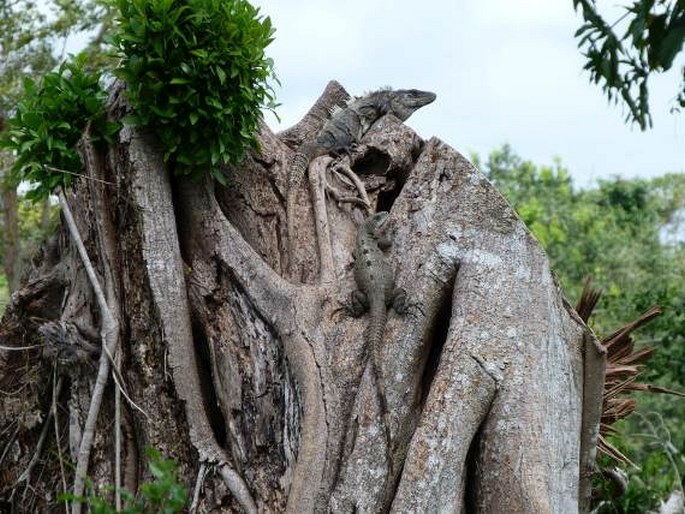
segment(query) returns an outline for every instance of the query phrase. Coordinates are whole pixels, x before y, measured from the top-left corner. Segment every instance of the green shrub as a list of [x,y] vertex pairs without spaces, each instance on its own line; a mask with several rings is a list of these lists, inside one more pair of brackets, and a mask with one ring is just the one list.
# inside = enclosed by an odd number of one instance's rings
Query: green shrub
[[15,184],[25,180],[36,184],[36,188],[27,193],[27,197],[34,200],[46,197],[60,187],[67,188],[72,185],[83,167],[76,147],[88,122],[91,122],[90,139],[95,143],[104,140],[110,141],[118,129],[117,125],[107,121],[105,109],[106,94],[100,84],[100,74],[85,71],[85,57],[77,57],[71,61],[63,63],[57,71],[48,73],[37,83],[28,76],[24,81],[24,93],[8,123],[9,129],[2,134],[0,146],[16,151],[17,157],[10,171],[10,178]]
[[274,30],[268,17],[262,18],[258,10],[244,0],[113,0],[120,11],[112,41],[122,61],[114,73],[128,84],[127,94],[135,113],[126,120],[158,135],[165,149],[165,160],[173,165],[176,173],[198,177],[208,167],[220,182],[225,180],[219,168],[221,164],[238,162],[248,148],[256,148],[256,137],[262,107],[275,108],[273,91],[267,80],[274,78],[272,60],[265,57],[264,49],[272,40]]
[[[134,497],[130,492],[123,490],[121,494],[123,502],[122,511],[126,514],[137,514],[156,513],[173,514],[183,511],[188,502],[188,496],[184,486],[180,483],[177,472],[177,466],[173,460],[165,460],[158,451],[152,448],[147,448],[146,453],[149,460],[149,467],[155,481],[141,484],[138,496]],[[78,499],[89,507],[89,511],[94,514],[113,514],[117,512],[111,501],[105,499],[94,494]],[[72,502],[77,499],[71,494],[60,495],[60,500]]]

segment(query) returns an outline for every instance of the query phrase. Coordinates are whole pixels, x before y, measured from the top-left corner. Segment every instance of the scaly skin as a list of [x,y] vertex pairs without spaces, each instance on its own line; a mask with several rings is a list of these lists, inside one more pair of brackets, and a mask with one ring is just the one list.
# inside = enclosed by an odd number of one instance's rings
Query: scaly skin
[[416,90],[400,90],[382,89],[361,97],[352,99],[344,108],[334,111],[331,117],[324,125],[314,140],[303,143],[294,156],[288,169],[287,214],[287,228],[292,256],[294,231],[294,209],[296,192],[306,174],[309,164],[314,158],[331,153],[339,154],[346,152],[359,141],[372,124],[386,114],[392,114],[404,122],[416,110],[434,101],[436,97],[435,93]]
[[354,275],[358,290],[353,293],[349,310],[352,315],[359,316],[368,308],[369,321],[364,334],[366,345],[370,348],[372,369],[386,437],[388,463],[390,467],[389,477],[393,475],[393,452],[386,396],[381,370],[381,344],[387,319],[387,310],[390,305],[399,314],[404,313],[406,293],[402,290],[395,288],[393,269],[384,259],[383,251],[391,246],[391,236],[385,227],[388,217],[388,212],[380,212],[372,216],[361,225],[358,231],[355,252]]

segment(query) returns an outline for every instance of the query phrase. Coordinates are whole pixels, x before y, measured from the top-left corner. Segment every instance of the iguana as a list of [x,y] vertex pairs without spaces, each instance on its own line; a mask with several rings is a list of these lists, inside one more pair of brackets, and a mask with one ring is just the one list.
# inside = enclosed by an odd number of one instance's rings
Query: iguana
[[378,119],[387,114],[392,114],[404,122],[418,109],[434,101],[436,97],[435,93],[415,89],[403,90],[381,89],[361,97],[350,99],[345,107],[335,110],[319,132],[314,140],[305,141],[296,152],[289,166],[287,181],[287,230],[292,252],[292,239],[294,235],[294,209],[296,193],[307,171],[310,162],[315,158],[330,153],[338,154],[348,151]]
[[386,396],[381,370],[381,345],[387,318],[387,310],[390,306],[399,314],[406,312],[406,294],[404,290],[395,287],[393,269],[384,259],[383,251],[389,248],[392,243],[392,235],[386,228],[389,212],[380,212],[371,216],[359,227],[354,252],[354,276],[358,290],[353,292],[347,310],[352,316],[359,316],[368,309],[369,321],[364,333],[365,341],[371,353],[371,366],[387,442],[387,456],[391,477],[393,472],[393,465],[391,437]]

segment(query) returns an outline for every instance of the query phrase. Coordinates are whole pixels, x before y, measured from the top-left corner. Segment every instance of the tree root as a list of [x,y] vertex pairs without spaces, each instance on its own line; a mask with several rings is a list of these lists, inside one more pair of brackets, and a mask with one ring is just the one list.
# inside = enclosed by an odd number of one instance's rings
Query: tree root
[[[114,483],[115,503],[115,508],[117,512],[120,512],[122,507],[121,500],[122,472],[121,474],[121,393],[120,388],[115,388],[114,407],[115,410],[114,414],[115,420],[113,429],[115,434],[115,479]],[[120,367],[121,357],[120,351],[116,356],[115,361],[115,368]]]
[[[302,395],[304,417],[302,422],[298,455],[285,512],[296,513],[314,511],[324,472],[330,428],[327,419],[327,409],[324,391],[326,376],[324,350],[319,344],[304,337],[302,328],[312,322],[307,316],[320,316],[321,298],[315,295],[309,296],[303,294],[273,271],[249,245],[221,212],[213,193],[213,186],[207,182],[201,185],[192,184],[187,181],[179,185],[181,207],[178,211],[184,213],[184,231],[213,244],[204,250],[215,257],[243,290],[249,291],[250,301],[262,317],[281,335],[286,356]],[[202,261],[206,258],[204,254],[192,261],[192,268],[201,273]],[[228,470],[224,469],[221,474],[226,478]]]
[[335,163],[332,169],[334,173],[347,177],[356,189],[359,194],[359,198],[361,205],[365,207],[366,213],[367,215],[371,213],[371,203],[364,184],[356,173],[351,169],[349,156],[345,156],[341,161]]
[[326,201],[322,184],[328,165],[331,161],[331,157],[319,158],[312,166],[309,175],[309,183],[313,198],[313,206],[317,237],[318,249],[320,263],[319,268],[319,280],[321,284],[332,283],[335,278],[334,267],[328,222],[328,217],[326,207]]
[[[63,453],[61,447],[57,406],[57,398],[62,386],[62,378],[55,380],[56,376],[53,380],[53,390],[51,406],[52,414],[54,423],[55,437],[58,457],[60,468],[60,476],[63,488],[63,492],[64,494],[68,493],[68,486],[66,482],[66,475],[64,467],[64,462]],[[65,503],[65,509],[68,514],[68,505]]]
[[[228,457],[217,441],[211,427],[203,401],[191,325],[190,312],[184,276],[184,266],[181,257],[169,178],[161,157],[146,140],[131,129],[125,129],[120,136],[123,142],[129,145],[129,159],[132,172],[134,199],[140,207],[143,239],[142,252],[153,301],[156,305],[164,341],[169,355],[168,359],[177,393],[184,403],[191,444],[197,451],[201,463],[218,465],[226,485],[245,512],[252,514],[257,512],[257,507],[247,486],[241,476],[230,467]],[[221,210],[213,202],[217,216],[223,217]],[[207,211],[206,203],[196,211]]]

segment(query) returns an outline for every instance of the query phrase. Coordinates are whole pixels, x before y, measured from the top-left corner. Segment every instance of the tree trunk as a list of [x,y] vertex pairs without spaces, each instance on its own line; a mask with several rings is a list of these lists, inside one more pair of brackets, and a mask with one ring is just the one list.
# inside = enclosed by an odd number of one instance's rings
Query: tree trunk
[[[218,472],[205,474],[197,505],[200,512],[574,512],[585,508],[601,400],[592,387],[604,361],[593,335],[563,299],[544,252],[505,200],[466,159],[435,137],[425,142],[408,127],[389,115],[374,125],[350,157],[352,169],[361,177],[375,210],[390,210],[396,240],[386,256],[396,271],[396,283],[408,291],[411,307],[404,317],[390,313],[383,341],[380,375],[386,395],[391,443],[388,448],[363,333],[368,317],[348,318],[339,309],[354,288],[352,257],[357,225],[366,214],[354,203],[339,204],[324,194],[326,184],[351,195],[355,189],[329,166],[331,157],[318,158],[310,166],[310,181],[298,193],[295,253],[288,256],[285,210],[287,166],[295,148],[318,130],[328,109],[348,95],[333,81],[302,122],[279,136],[263,126],[259,135],[261,150],[230,171],[229,186],[170,178],[153,140],[126,127],[107,155],[86,157],[88,175],[95,180],[82,181],[68,198],[87,247],[119,317],[121,379],[136,408],[124,401],[121,416],[123,484],[132,491],[149,478],[142,451],[151,445],[178,463],[181,478],[192,493],[202,465]],[[21,512],[54,507],[56,495],[73,480],[71,465],[62,479],[57,453],[74,462],[95,376],[100,321],[91,286],[64,229],[42,249],[42,265],[11,301],[0,328],[3,345],[25,348],[17,351],[0,350],[0,479],[5,487],[1,497]],[[105,392],[87,474],[97,488],[114,482],[114,386]],[[21,481],[46,422],[53,426],[30,477]],[[53,368],[65,384],[56,400],[57,423],[47,415],[53,391]],[[51,323],[63,327],[58,338],[45,336]],[[124,107],[115,96],[111,112],[117,116]],[[285,280],[288,265],[297,279]]]
[[[13,292],[18,288],[20,280],[20,252],[17,193],[16,186],[12,184],[5,178],[12,162],[12,157],[6,151],[0,150],[0,190],[2,194],[2,212],[3,218],[2,222],[3,246],[3,271],[7,280],[9,292]],[[6,129],[5,115],[2,105],[0,105],[0,133]]]
[[[9,184],[4,180],[5,176],[0,176],[0,188],[2,192],[3,236],[3,271],[7,279],[10,294],[18,289],[20,280],[20,251],[18,213],[18,200],[16,187]],[[0,155],[0,167],[4,168],[9,166],[9,159],[5,153],[4,155]]]

